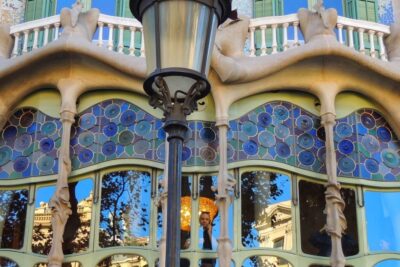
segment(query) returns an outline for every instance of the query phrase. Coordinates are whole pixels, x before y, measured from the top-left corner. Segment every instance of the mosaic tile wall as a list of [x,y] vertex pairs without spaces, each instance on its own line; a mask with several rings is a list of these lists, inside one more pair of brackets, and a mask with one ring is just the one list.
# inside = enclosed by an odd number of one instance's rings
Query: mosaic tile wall
[[0,178],[19,178],[55,174],[58,170],[58,160],[57,151],[61,144],[61,123],[59,119],[53,118],[33,109],[21,109],[14,113],[10,118],[1,132],[0,149]]
[[400,142],[386,121],[380,114],[373,110],[369,109],[363,109],[337,121],[335,128],[335,143],[338,162],[338,176],[361,177],[367,179],[385,181],[400,181]]
[[[260,106],[239,118],[231,121],[228,133],[228,159],[230,163],[247,160],[260,160],[275,161],[303,169],[319,173],[326,173],[325,164],[325,133],[318,117],[295,105],[284,101],[273,101]],[[165,133],[162,127],[162,121],[132,104],[122,100],[107,100],[91,107],[80,114],[72,129],[71,138],[71,148],[72,166],[74,170],[116,159],[143,159],[163,163],[165,159]],[[362,109],[338,120],[334,130],[335,134],[334,139],[338,163],[338,175],[344,177],[360,177],[366,179],[386,181],[400,181],[400,142],[384,118],[374,110]],[[61,144],[61,123],[59,119],[50,117],[32,108],[26,108],[17,111],[12,115],[1,132],[0,149],[0,179],[43,176],[57,173],[58,163],[57,154]],[[183,149],[182,158],[184,166],[219,166],[218,145],[218,130],[214,122],[190,121],[189,126],[188,140]]]
[[[162,121],[156,118],[130,103],[120,100],[108,100],[91,107],[82,113],[73,128],[71,144],[72,165],[74,170],[93,165],[98,163],[115,159],[122,159],[131,158],[151,160],[156,162],[163,163],[165,159],[165,133],[162,127]],[[190,130],[188,136],[188,140],[183,149],[182,160],[183,158],[183,166],[203,166],[218,165],[218,159],[217,155],[218,147],[218,140],[216,132],[215,123],[195,121],[193,121],[189,123]]]
[[230,130],[228,134],[228,158],[229,162],[248,160],[266,160],[275,161],[320,173],[325,173],[324,156],[325,158],[325,149],[324,132],[320,125],[320,118],[288,102],[276,101],[261,106],[236,120],[230,121]]

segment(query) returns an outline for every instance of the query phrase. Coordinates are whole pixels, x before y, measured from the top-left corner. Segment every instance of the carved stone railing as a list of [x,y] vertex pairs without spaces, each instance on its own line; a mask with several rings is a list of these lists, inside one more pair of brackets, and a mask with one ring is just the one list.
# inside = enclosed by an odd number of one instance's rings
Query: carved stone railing
[[387,62],[386,46],[385,48],[384,38],[391,34],[389,26],[369,21],[357,20],[344,17],[338,17],[337,28],[337,34],[339,42],[357,50],[361,53],[370,55],[372,57],[378,57],[383,60]]
[[[267,17],[251,19],[249,27],[250,56],[273,54],[295,47],[299,46],[304,43],[301,31],[299,31],[299,19],[296,13],[291,15]],[[361,53],[387,61],[386,48],[384,42],[384,38],[390,34],[390,26],[368,21],[351,19],[339,16],[336,27],[337,39],[340,43],[346,45],[351,48],[355,49]]]
[[[289,14],[291,15],[256,18],[250,20],[249,29],[249,43],[248,56],[263,56],[282,52],[299,46],[304,44],[304,39],[299,26],[300,22],[297,14]],[[111,16],[100,14],[97,32],[92,41],[99,46],[109,50],[134,56],[145,56],[142,25],[136,19]],[[350,19],[343,17],[338,17],[336,28],[337,39],[340,43],[356,50],[366,55],[386,61],[387,57],[384,38],[390,34],[390,27],[382,24],[367,21]],[[20,55],[44,46],[51,41],[57,40],[60,33],[60,15],[49,17],[16,25],[11,27],[10,33],[16,40],[12,53],[12,57]]]
[[44,46],[50,42],[58,39],[60,26],[60,15],[53,16],[37,20],[23,23],[12,26],[10,30],[10,34],[14,37],[15,41],[12,53],[12,57],[20,55]]

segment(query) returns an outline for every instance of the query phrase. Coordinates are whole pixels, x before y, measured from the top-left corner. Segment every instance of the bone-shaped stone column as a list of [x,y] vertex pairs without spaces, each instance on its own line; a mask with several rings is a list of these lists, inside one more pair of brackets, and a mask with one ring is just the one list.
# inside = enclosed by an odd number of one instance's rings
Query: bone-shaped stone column
[[70,206],[70,198],[68,186],[68,177],[71,172],[70,145],[71,127],[75,121],[76,109],[76,100],[82,85],[80,81],[64,79],[57,84],[62,96],[61,116],[62,128],[62,135],[61,146],[59,152],[58,176],[56,186],[56,192],[52,197],[49,204],[52,211],[52,217],[51,222],[53,234],[52,242],[52,246],[48,256],[49,267],[61,267],[64,257],[62,246],[63,242],[63,237],[65,226],[72,212]]
[[229,127],[228,118],[224,118],[222,119],[217,119],[217,125],[219,132],[219,151],[220,159],[218,179],[218,192],[216,196],[216,200],[218,208],[219,214],[221,215],[220,232],[220,236],[218,239],[218,248],[217,250],[219,262],[219,266],[224,267],[229,267],[231,263],[232,255],[232,244],[229,238],[229,207],[233,200],[232,194],[235,182],[228,174],[227,159],[227,134]]
[[347,227],[346,219],[343,212],[345,207],[345,203],[342,198],[340,192],[340,185],[337,180],[337,161],[334,143],[334,127],[336,123],[335,100],[336,95],[339,90],[338,86],[334,83],[321,83],[314,86],[319,87],[321,94],[319,98],[321,102],[321,123],[324,127],[325,133],[326,160],[325,161],[328,179],[326,187],[325,196],[326,203],[324,213],[327,215],[326,224],[323,228],[331,238],[332,250],[331,252],[330,263],[332,267],[345,267],[345,259],[342,247],[342,243],[341,239],[343,234]]

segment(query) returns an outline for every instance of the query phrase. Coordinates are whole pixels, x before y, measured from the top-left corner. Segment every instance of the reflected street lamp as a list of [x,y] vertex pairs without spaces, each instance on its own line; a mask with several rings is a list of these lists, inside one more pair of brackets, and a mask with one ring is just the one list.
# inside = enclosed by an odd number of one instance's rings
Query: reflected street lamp
[[180,263],[180,214],[182,146],[188,129],[186,117],[197,109],[197,101],[207,95],[210,90],[210,85],[207,79],[217,26],[227,19],[231,11],[231,0],[130,0],[130,8],[135,17],[143,24],[144,37],[148,78],[144,81],[144,89],[150,98],[150,105],[164,111],[165,121],[164,128],[168,135],[169,148],[168,177],[167,229],[166,246],[166,267],[178,267]]

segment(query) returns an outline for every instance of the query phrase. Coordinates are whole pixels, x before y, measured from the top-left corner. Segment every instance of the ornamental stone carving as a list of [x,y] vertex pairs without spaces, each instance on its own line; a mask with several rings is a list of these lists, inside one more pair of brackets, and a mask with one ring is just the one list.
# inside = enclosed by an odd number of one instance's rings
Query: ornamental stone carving
[[326,10],[323,5],[323,1],[319,0],[314,7],[315,11],[303,8],[299,9],[298,14],[299,19],[300,23],[300,28],[303,34],[306,43],[312,40],[314,37],[322,35],[330,36],[335,37],[332,39],[336,39],[334,29],[337,23],[338,15],[336,9],[331,8]]
[[219,27],[216,36],[215,42],[215,46],[219,51],[222,55],[234,58],[240,57],[244,56],[244,48],[246,40],[248,36],[248,29],[250,21],[249,17],[240,17],[239,19],[233,20],[229,18]]
[[64,29],[63,34],[62,32],[62,37],[66,37],[72,35],[81,37],[85,39],[90,42],[91,42],[97,27],[97,24],[100,12],[98,9],[91,9],[86,12],[82,12],[83,5],[79,0],[73,5],[72,9],[66,8],[62,9],[60,16],[61,24]]

